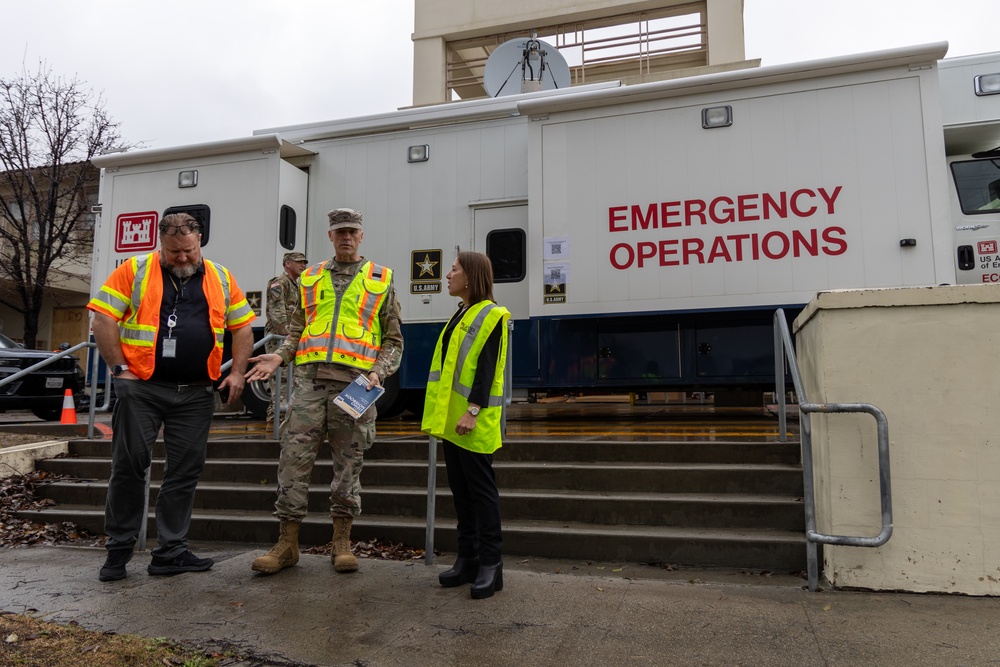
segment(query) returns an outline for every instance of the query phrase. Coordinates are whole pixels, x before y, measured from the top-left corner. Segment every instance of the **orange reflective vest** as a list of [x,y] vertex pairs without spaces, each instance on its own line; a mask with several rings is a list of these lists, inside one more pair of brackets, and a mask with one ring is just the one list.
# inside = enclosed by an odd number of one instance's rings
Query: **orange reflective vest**
[[300,337],[295,359],[295,365],[320,362],[340,364],[364,370],[371,370],[381,349],[382,335],[379,313],[386,299],[392,275],[391,269],[367,261],[351,281],[343,295],[337,298],[326,262],[311,266],[299,276],[301,304],[304,311],[305,325]]
[[[145,381],[151,377],[154,370],[163,288],[158,252],[146,255],[134,256],[116,268],[95,297],[88,303],[87,308],[110,317],[119,323],[121,348],[130,371]],[[251,324],[255,314],[227,268],[204,259],[205,275],[202,283],[209,310],[209,323],[215,336],[215,345],[207,361],[208,376],[214,381],[220,377],[225,329],[235,330]]]

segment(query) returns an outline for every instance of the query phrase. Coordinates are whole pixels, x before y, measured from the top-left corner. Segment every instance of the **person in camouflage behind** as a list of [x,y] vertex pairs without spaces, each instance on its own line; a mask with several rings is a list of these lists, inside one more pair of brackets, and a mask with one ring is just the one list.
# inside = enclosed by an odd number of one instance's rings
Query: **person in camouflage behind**
[[300,525],[307,513],[309,484],[318,449],[326,437],[333,453],[333,480],[331,484],[331,513],[334,529],[332,559],[336,572],[355,572],[359,565],[350,548],[350,534],[354,518],[361,514],[360,479],[364,452],[374,443],[376,411],[374,404],[356,421],[331,401],[360,374],[366,377],[369,388],[381,385],[400,365],[403,348],[399,304],[392,280],[393,271],[365,259],[358,251],[363,238],[362,213],[345,207],[329,211],[329,237],[335,248],[334,258],[309,267],[299,277],[301,305],[294,314],[286,337],[276,352],[249,359],[257,364],[245,374],[248,381],[267,380],[280,365],[294,362],[292,407],[280,428],[281,455],[279,459],[276,513],[280,521],[279,541],[268,553],[253,560],[252,570],[269,575],[298,563],[298,536]]
[[[304,254],[299,252],[284,253],[283,260],[284,272],[268,281],[265,334],[287,335],[292,317],[299,306],[299,288],[297,282],[299,276],[306,267],[308,262]],[[278,390],[272,377],[270,381],[271,399],[267,411],[267,420],[269,424],[273,422],[274,412]],[[270,340],[265,343],[265,352],[274,354],[281,342],[277,340]]]

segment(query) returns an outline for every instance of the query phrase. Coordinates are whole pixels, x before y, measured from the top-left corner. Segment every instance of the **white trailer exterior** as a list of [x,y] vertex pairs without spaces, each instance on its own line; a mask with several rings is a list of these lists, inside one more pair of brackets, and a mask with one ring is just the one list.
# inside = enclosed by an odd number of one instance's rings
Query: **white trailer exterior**
[[[442,279],[460,248],[490,253],[499,276],[494,295],[514,314],[514,385],[536,390],[758,387],[774,381],[770,321],[774,307],[801,308],[818,290],[984,282],[981,265],[1000,260],[984,252],[1000,238],[1000,211],[978,210],[967,223],[950,182],[944,118],[953,120],[948,146],[967,153],[993,148],[1000,96],[951,106],[951,95],[972,95],[953,79],[1000,71],[1000,56],[940,68],[946,44],[622,87],[605,85],[405,110],[373,117],[262,130],[248,140],[104,156],[94,162],[104,169],[94,271],[100,277],[130,253],[121,250],[119,219],[176,206],[203,205],[212,217],[205,255],[230,267],[246,292],[261,293],[288,250],[303,250],[312,262],[330,257],[325,211],[344,205],[365,212],[364,255],[393,267],[402,303],[406,344],[399,392],[392,387],[385,400],[417,407],[436,334],[456,306]],[[703,129],[703,110],[730,108],[731,123]],[[976,270],[960,269],[961,245],[974,246]],[[178,188],[179,173],[197,170],[197,187]],[[412,149],[422,147],[427,159],[408,161]]]

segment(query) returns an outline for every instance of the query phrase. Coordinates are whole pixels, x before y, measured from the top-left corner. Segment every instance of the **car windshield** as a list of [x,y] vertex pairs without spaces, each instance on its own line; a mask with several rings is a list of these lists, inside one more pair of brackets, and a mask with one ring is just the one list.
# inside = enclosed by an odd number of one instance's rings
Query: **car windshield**
[[996,213],[1000,208],[1000,159],[954,162],[951,166],[963,214]]
[[0,333],[0,349],[22,349],[20,345],[14,341]]

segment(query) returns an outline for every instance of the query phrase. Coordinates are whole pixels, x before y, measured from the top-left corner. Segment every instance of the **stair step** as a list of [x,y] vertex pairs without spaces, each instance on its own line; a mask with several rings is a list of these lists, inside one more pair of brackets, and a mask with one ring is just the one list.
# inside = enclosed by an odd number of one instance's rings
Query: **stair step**
[[[642,492],[768,493],[798,496],[802,493],[801,468],[784,464],[599,463],[506,462],[497,460],[494,465],[498,487],[505,489],[542,488],[600,492],[612,492],[624,488]],[[277,462],[259,459],[211,459],[206,462],[201,478],[202,482],[222,482],[276,484]],[[426,486],[427,466],[425,462],[366,460],[363,473],[365,485],[400,486]],[[62,458],[42,461],[37,465],[45,471],[91,479],[107,479],[110,474],[110,460],[94,458]],[[332,460],[316,460],[311,481],[320,484],[329,484],[333,475]],[[162,479],[164,463],[162,459],[153,459],[152,478]],[[447,486],[445,465],[441,461],[437,466],[438,486]]]
[[[639,562],[793,571],[805,569],[803,484],[798,443],[696,442],[529,440],[509,441],[493,457],[502,506],[506,555]],[[273,514],[279,445],[274,439],[231,439],[209,441],[207,462],[196,492],[190,539],[270,544],[277,536],[277,522]],[[365,457],[362,497],[364,512],[355,524],[354,539],[381,538],[418,547],[425,543],[428,438],[380,438]],[[71,521],[96,533],[102,533],[111,448],[109,440],[71,440],[69,457],[39,462],[38,468],[75,477],[76,481],[55,481],[39,491],[59,504],[54,507],[19,515],[39,522]],[[333,534],[328,515],[332,462],[325,446],[315,464],[309,495],[309,514],[300,531],[303,545],[326,544]],[[457,548],[454,513],[443,456],[438,448],[435,547],[452,552]],[[154,446],[151,495],[154,502],[164,467],[162,442]]]
[[[608,462],[651,463],[724,463],[729,462],[798,464],[800,447],[798,442],[773,443],[718,441],[709,443],[687,442],[635,442],[607,440],[580,441],[566,440],[524,441],[510,440],[494,455],[495,461]],[[208,457],[214,459],[243,459],[264,458],[277,462],[280,451],[278,440],[213,440],[208,442]],[[378,439],[364,457],[368,460],[427,460],[428,440],[408,438],[391,440]],[[110,440],[78,440],[70,443],[70,455],[82,457],[107,457],[110,453]],[[154,458],[163,458],[163,444],[159,441],[154,447]],[[444,460],[439,443],[438,460]]]
[[[504,552],[510,557],[580,558],[580,541],[587,542],[587,560],[624,561],[793,571],[801,568],[805,551],[804,534],[790,531],[751,529],[725,529],[634,526],[597,526],[590,524],[533,520],[504,520]],[[277,520],[271,515],[243,510],[197,510],[193,513],[189,539],[201,541],[232,541],[268,544],[277,538]],[[380,538],[417,547],[424,543],[427,522],[419,518],[363,516],[354,521],[352,540]],[[93,532],[103,532],[104,511],[84,506],[62,506],[57,512],[52,509],[19,512],[23,518],[37,522],[70,521]],[[331,540],[332,532],[329,517],[309,515],[300,529],[300,546],[321,545]],[[441,550],[454,551],[456,547],[454,526],[439,521],[435,526],[435,547]],[[150,540],[155,538],[155,523],[151,513],[148,528]]]
[[[753,526],[786,530],[800,530],[804,523],[804,505],[800,500],[779,496],[753,494],[613,493],[583,493],[568,491],[522,490],[501,489],[500,496],[505,513],[524,519],[572,520],[576,523],[723,527]],[[275,486],[254,484],[199,483],[194,506],[200,509],[243,509],[271,513],[275,499]],[[362,497],[365,514],[414,517],[425,517],[427,501],[426,489],[366,486]],[[40,494],[63,505],[88,504],[103,507],[108,485],[106,481],[59,481],[41,487]],[[310,485],[309,512],[325,514],[330,506],[328,485]],[[450,491],[438,490],[435,515],[440,518],[455,518]],[[151,483],[150,506],[154,506],[160,483]]]

